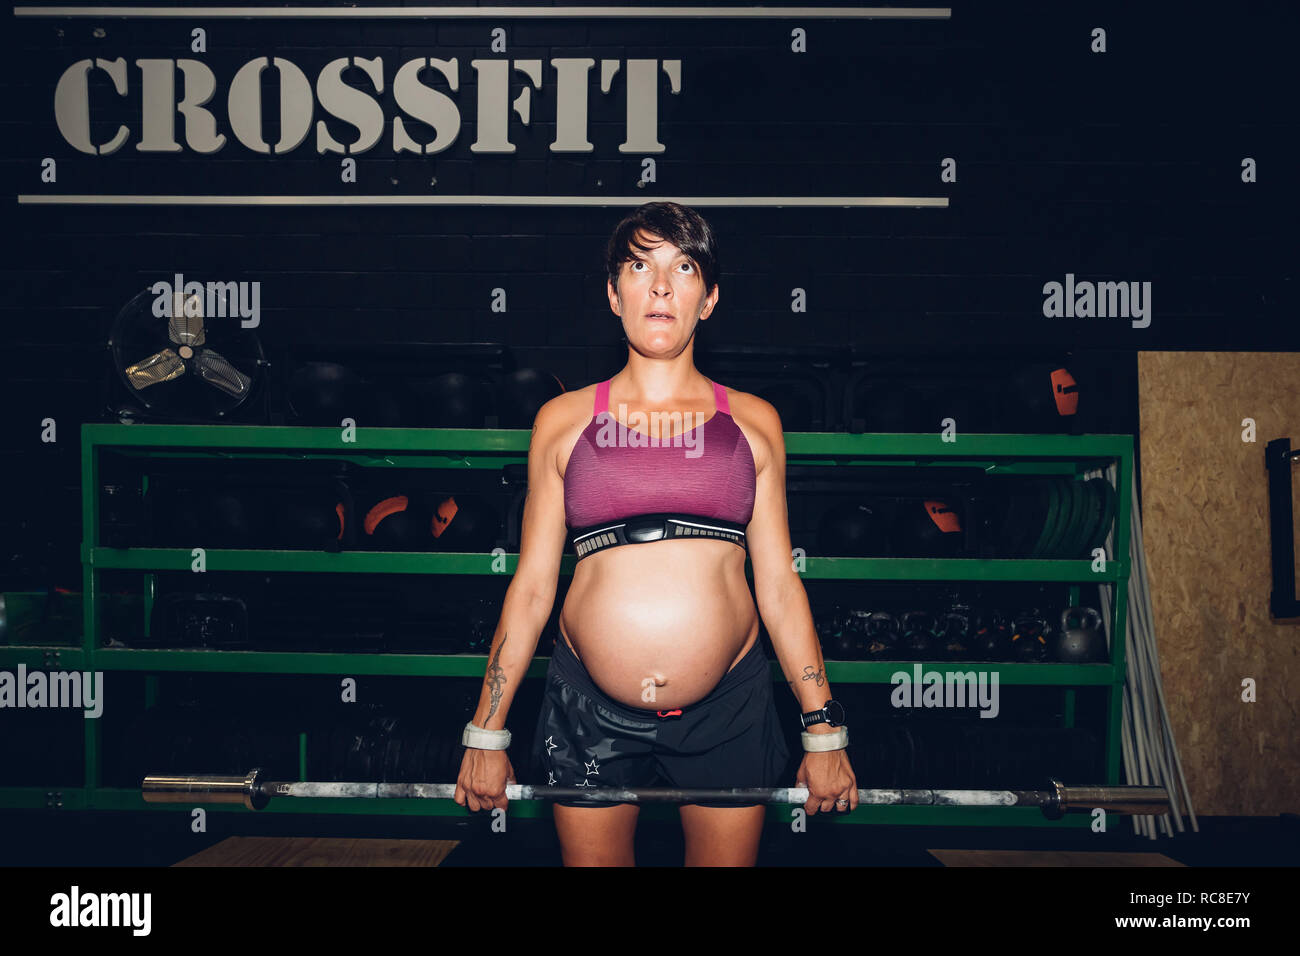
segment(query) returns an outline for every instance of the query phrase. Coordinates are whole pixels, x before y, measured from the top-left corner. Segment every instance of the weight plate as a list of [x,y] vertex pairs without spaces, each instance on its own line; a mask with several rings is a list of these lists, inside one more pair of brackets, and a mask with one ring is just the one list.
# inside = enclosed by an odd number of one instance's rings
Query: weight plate
[[1090,543],[1101,523],[1102,511],[1100,496],[1092,484],[1093,478],[1080,484],[1083,501],[1084,518],[1072,553],[1068,556],[1075,559],[1092,557]]
[[1090,557],[1088,546],[1093,531],[1099,522],[1100,516],[1100,510],[1096,495],[1088,486],[1087,482],[1078,482],[1078,491],[1081,501],[1082,516],[1072,553],[1068,556],[1074,559]]
[[1063,559],[1070,555],[1073,544],[1078,538],[1080,525],[1086,516],[1083,509],[1082,487],[1079,482],[1070,478],[1061,478],[1063,495],[1068,504],[1068,520],[1064,523],[1053,551],[1053,557]]
[[1067,489],[1062,478],[1052,477],[1046,480],[1049,491],[1054,497],[1054,509],[1049,512],[1048,522],[1039,544],[1037,555],[1044,558],[1053,558],[1057,546],[1070,517],[1070,502]]
[[1100,477],[1095,480],[1097,490],[1101,493],[1102,501],[1102,516],[1101,525],[1090,543],[1090,550],[1099,547],[1104,547],[1107,534],[1111,531],[1111,527],[1117,512],[1117,494],[1115,489],[1106,478]]
[[1016,517],[1013,557],[1022,558],[1028,557],[1036,540],[1040,536],[1046,519],[1047,497],[1041,481],[1037,479],[1026,479],[1020,486]]
[[1029,557],[1041,557],[1059,519],[1060,502],[1057,487],[1053,480],[1038,480],[1038,502],[1042,507],[1036,507],[1032,514],[1031,535],[1032,544],[1029,550]]

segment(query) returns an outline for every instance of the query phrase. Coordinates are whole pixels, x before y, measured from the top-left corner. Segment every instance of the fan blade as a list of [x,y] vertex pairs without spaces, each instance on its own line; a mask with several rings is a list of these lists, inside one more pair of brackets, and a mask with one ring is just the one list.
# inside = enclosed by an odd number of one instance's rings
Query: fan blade
[[173,313],[168,322],[169,339],[178,345],[187,345],[195,347],[205,344],[205,326],[202,311],[202,298],[196,295],[185,296],[177,295],[173,299]]
[[126,368],[125,375],[132,386],[137,389],[141,389],[175,379],[184,373],[185,365],[178,355],[172,349],[164,349]]
[[233,396],[240,397],[246,394],[253,381],[237,369],[223,357],[211,349],[203,349],[196,354],[196,361],[200,376],[206,381]]

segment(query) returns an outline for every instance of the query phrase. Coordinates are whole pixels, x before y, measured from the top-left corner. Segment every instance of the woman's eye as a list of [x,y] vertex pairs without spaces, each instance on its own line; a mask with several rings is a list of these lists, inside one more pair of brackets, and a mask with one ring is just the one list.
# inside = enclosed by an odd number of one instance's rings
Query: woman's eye
[[[630,267],[632,271],[637,271],[637,267],[645,265],[645,263],[641,260],[633,260]],[[682,265],[687,268],[693,270],[693,265],[688,262],[683,262]]]

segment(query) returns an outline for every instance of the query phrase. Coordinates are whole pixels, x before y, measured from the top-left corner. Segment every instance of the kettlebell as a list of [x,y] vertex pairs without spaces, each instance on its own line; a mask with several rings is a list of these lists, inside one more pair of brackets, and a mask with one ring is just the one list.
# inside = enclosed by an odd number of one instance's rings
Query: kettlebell
[[1070,663],[1084,663],[1104,660],[1107,651],[1102,622],[1099,612],[1090,606],[1073,606],[1062,609],[1060,630],[1054,643],[1055,657],[1058,661]]
[[1013,623],[1011,638],[1013,656],[1018,660],[1028,662],[1037,662],[1046,659],[1048,651],[1048,637],[1050,633],[1050,626],[1037,608],[1031,608],[1017,615]]
[[970,636],[971,626],[971,616],[969,606],[959,603],[955,603],[939,616],[938,623],[941,635],[939,640],[941,653],[950,659],[959,660],[970,656],[971,648]]
[[972,637],[972,649],[975,655],[984,660],[1005,660],[1010,658],[1010,629],[1005,617],[1001,611],[996,609],[985,609],[977,614],[974,624],[974,633]]
[[852,608],[841,619],[838,633],[833,645],[839,658],[845,660],[862,660],[867,654],[866,623],[868,612]]
[[866,654],[869,659],[893,659],[897,652],[899,640],[899,624],[895,616],[886,611],[874,611],[867,616],[864,627],[866,642]]
[[904,657],[921,661],[933,659],[939,644],[936,633],[937,629],[934,616],[925,610],[916,610],[903,613],[901,621],[902,639],[900,645],[900,649]]

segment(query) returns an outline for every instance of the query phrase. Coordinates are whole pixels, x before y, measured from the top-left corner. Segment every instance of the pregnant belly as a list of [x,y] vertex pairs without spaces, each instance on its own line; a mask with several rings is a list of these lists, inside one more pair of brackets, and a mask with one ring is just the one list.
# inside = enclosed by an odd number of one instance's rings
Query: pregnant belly
[[651,710],[668,710],[690,705],[705,697],[752,645],[758,630],[758,617],[744,571],[745,552],[732,543],[716,541],[660,541],[611,548],[579,561],[560,616],[561,640],[567,639],[598,687],[610,697],[630,707]]

